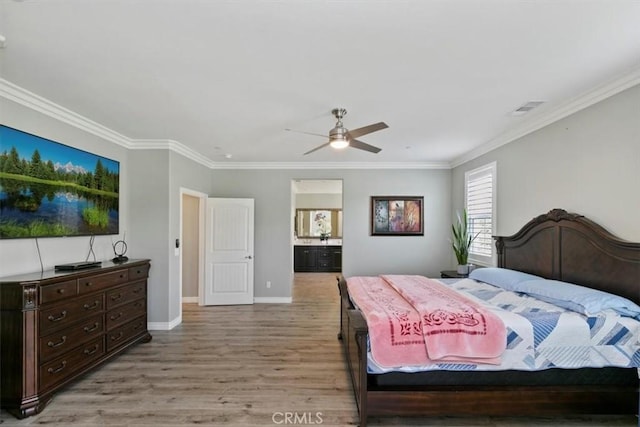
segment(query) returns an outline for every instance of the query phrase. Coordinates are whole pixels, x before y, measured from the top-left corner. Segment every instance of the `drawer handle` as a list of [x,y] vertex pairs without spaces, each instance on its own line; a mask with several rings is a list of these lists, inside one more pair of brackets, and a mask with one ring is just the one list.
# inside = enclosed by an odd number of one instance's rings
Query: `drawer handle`
[[124,274],[121,274],[119,277],[122,279],[123,277],[124,279]]
[[141,292],[142,292],[143,288],[139,287],[140,288],[137,288],[131,291],[134,293],[137,294]]
[[61,288],[57,290],[57,293],[62,294],[64,294],[65,290],[64,288]]
[[96,300],[92,305],[86,304],[83,305],[83,308],[86,310],[92,310],[98,308],[100,304],[100,301],[98,300]]
[[116,335],[111,335],[111,339],[112,341],[116,341],[122,338],[124,334],[123,333],[121,330],[116,337]]
[[123,295],[121,294],[123,293],[119,293],[117,294],[111,295],[111,300],[114,301],[121,299]]
[[91,355],[95,354],[98,350],[99,346],[96,344],[94,344],[93,348],[89,349],[89,348],[86,349],[82,352],[86,355]]
[[61,341],[57,343],[50,341],[47,343],[48,347],[53,348],[58,347],[62,345],[66,342],[67,337],[66,336],[62,336],[61,339]]
[[135,303],[134,306],[137,307],[143,307],[143,303],[139,301]]
[[99,325],[100,324],[96,322],[92,327],[86,326],[83,328],[84,332],[89,333],[94,331],[98,329]]
[[91,282],[86,282],[85,285],[86,286],[88,287],[93,285],[93,283]]
[[142,275],[142,270],[136,270],[136,274],[140,275],[141,273]]
[[54,317],[53,315],[49,315],[47,319],[53,322],[57,322],[65,318],[67,314],[67,312],[68,311],[64,310],[60,313],[62,314],[58,317]]
[[61,365],[57,368],[48,368],[47,372],[51,374],[55,374],[60,372],[65,369],[66,365],[67,365],[67,361],[65,360],[66,361],[62,361]]
[[123,314],[122,312],[118,312],[116,315],[112,315],[110,316],[110,320],[116,320],[120,318],[120,316],[121,318]]

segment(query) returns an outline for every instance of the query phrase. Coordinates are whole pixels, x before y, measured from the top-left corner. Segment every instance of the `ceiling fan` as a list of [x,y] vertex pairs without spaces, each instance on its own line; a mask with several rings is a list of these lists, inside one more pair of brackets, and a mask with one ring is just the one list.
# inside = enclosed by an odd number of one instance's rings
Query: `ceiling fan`
[[[380,148],[370,145],[356,139],[361,136],[383,129],[388,128],[388,125],[383,122],[373,124],[350,131],[343,126],[342,119],[347,113],[347,110],[343,108],[336,108],[331,111],[337,120],[335,127],[329,131],[329,141],[303,154],[306,155],[328,146],[338,149],[343,149],[347,147],[352,147],[374,153],[381,152]],[[296,131],[296,132],[325,137],[327,136],[313,133]],[[285,129],[291,131],[291,129]]]

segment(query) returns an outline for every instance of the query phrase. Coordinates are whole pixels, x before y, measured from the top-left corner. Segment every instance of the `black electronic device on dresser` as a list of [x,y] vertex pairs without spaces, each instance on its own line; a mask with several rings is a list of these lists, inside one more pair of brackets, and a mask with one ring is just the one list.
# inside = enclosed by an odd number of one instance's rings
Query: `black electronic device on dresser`
[[73,380],[135,344],[152,340],[147,328],[147,283],[150,261],[143,259],[117,263],[107,261],[98,267],[68,271],[52,270],[0,278],[0,368],[2,372],[0,387],[1,406],[20,419],[40,412],[55,392]]

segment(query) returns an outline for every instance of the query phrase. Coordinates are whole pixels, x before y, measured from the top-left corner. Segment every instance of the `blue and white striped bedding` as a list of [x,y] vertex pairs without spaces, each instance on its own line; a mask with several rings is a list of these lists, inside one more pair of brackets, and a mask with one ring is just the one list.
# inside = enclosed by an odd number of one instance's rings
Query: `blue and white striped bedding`
[[607,366],[640,368],[640,321],[627,317],[623,317],[612,311],[595,317],[588,317],[528,296],[504,290],[488,284],[470,279],[454,280],[442,279],[444,283],[472,298],[478,300],[501,318],[507,328],[507,348],[499,365],[440,363],[423,366],[411,366],[389,369],[379,367],[373,360],[369,351],[368,364],[368,373],[383,373],[392,371],[413,372],[435,370],[482,370],[486,371],[511,369],[532,371],[553,368],[603,367]]

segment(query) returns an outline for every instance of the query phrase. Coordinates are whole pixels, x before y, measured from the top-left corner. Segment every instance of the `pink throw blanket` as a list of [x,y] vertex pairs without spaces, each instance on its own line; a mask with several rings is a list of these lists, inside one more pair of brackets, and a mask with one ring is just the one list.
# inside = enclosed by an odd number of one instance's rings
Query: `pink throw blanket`
[[402,276],[390,275],[379,277],[353,277],[347,279],[349,294],[366,319],[368,327],[371,353],[376,363],[384,367],[392,367],[429,364],[438,361],[477,363],[499,363],[499,358],[506,345],[506,332],[501,320],[471,300],[448,288],[439,282],[419,276]]
[[380,277],[370,277],[352,277],[347,279],[347,284],[349,295],[363,314],[368,326],[370,346],[373,358],[380,366],[389,367],[395,367],[413,365],[424,365],[429,363],[422,333],[420,316],[410,304],[404,299]]
[[438,281],[421,276],[395,275],[386,275],[382,278],[407,300],[418,312],[422,321],[422,329],[429,358],[436,360],[463,360],[487,363],[499,364],[499,358],[506,348],[506,329],[501,319],[473,300],[447,287]]

